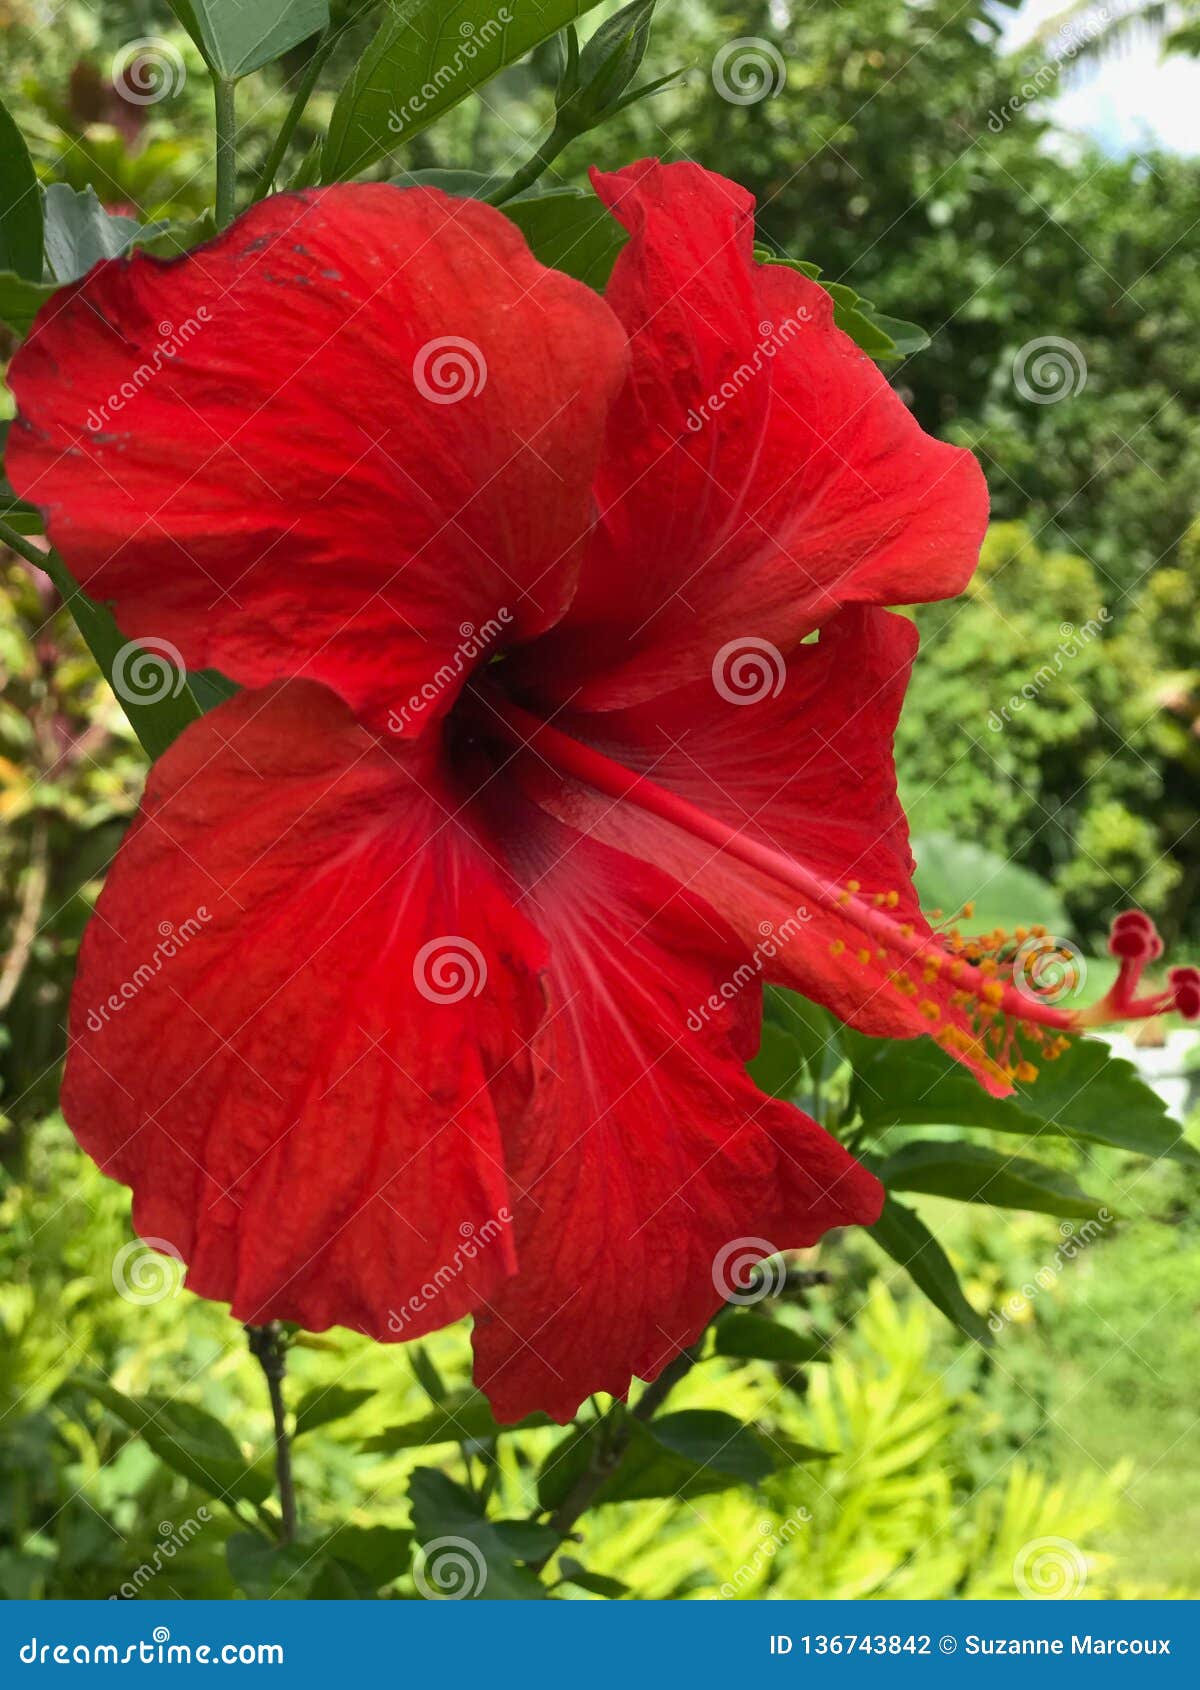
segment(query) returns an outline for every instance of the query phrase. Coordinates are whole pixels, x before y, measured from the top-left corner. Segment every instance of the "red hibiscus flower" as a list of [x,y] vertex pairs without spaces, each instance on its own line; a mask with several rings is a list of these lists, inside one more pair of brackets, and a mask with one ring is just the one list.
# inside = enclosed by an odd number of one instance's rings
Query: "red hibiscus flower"
[[191,668],[215,667],[246,689],[188,729],[156,767],[85,939],[72,1008],[64,1108],[82,1146],[133,1190],[136,1229],[180,1250],[193,1288],[255,1324],[274,1317],[408,1339],[472,1312],[478,1381],[506,1421],[540,1408],[566,1420],[589,1391],[623,1393],[694,1340],[722,1299],[718,1264],[737,1240],[808,1246],[832,1227],[878,1217],[878,1183],[800,1110],[757,1093],[744,1069],[757,1044],[762,980],[785,982],[876,1035],[932,1034],[1000,1091],[1014,1072],[1013,990],[930,933],[918,911],[890,744],[917,638],[911,622],[881,607],[957,594],[972,571],[987,515],[983,479],[970,455],[926,437],[876,369],[833,324],[830,298],[798,272],[754,263],[750,197],[698,167],[645,162],[595,184],[630,234],[605,298],[539,264],[501,213],[430,191],[355,185],[269,199],[183,261],[112,260],[54,299],[11,369],[21,413],[7,454],[13,485],[44,508],[51,535],[92,596],[110,601],[126,635],[170,642]]

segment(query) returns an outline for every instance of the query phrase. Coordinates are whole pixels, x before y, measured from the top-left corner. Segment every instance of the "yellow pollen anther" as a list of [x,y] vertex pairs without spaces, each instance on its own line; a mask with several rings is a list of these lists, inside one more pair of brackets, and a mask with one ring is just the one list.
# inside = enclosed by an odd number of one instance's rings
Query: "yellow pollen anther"
[[829,944],[829,953],[835,958],[840,956],[846,949],[844,941],[840,939],[836,939]]

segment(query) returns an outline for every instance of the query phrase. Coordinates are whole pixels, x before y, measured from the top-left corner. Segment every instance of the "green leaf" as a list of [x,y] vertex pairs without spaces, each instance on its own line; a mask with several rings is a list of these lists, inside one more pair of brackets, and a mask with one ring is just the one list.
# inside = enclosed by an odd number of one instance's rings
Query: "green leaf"
[[166,230],[166,224],[143,225],[133,218],[111,214],[105,210],[91,185],[80,192],[63,183],[53,183],[45,189],[45,255],[49,266],[60,285],[83,277],[98,262],[125,253],[138,239],[152,239]]
[[546,266],[562,271],[600,292],[606,287],[617,258],[629,236],[592,192],[564,190],[519,197],[500,208],[522,230],[535,256]]
[[219,1420],[201,1408],[183,1401],[148,1395],[132,1399],[101,1381],[79,1380],[81,1387],[142,1438],[165,1465],[212,1497],[262,1503],[273,1489],[273,1475],[265,1468],[248,1465],[230,1432]]
[[375,1393],[368,1389],[354,1389],[332,1386],[314,1388],[303,1397],[295,1411],[294,1437],[298,1437],[319,1427],[349,1416]]
[[908,1272],[921,1291],[945,1316],[967,1336],[984,1345],[991,1341],[987,1324],[968,1303],[955,1272],[942,1248],[917,1215],[889,1196],[885,1201],[881,1217],[870,1230],[870,1235],[888,1255]]
[[409,1346],[409,1357],[415,1377],[432,1403],[436,1405],[443,1404],[447,1399],[449,1392],[435,1363],[424,1345],[419,1343]]
[[43,214],[41,194],[34,168],[22,134],[4,103],[0,100],[0,269],[36,283],[41,281],[43,273]]
[[719,1317],[714,1328],[715,1337],[714,1354],[744,1359],[758,1359],[799,1365],[830,1360],[830,1353],[825,1340],[817,1336],[801,1334],[778,1320],[746,1310],[732,1309]]
[[[684,1410],[645,1422],[630,1417],[624,1422],[629,1440],[617,1468],[597,1492],[594,1506],[659,1497],[693,1498],[744,1484],[758,1484],[776,1468],[776,1457],[755,1433],[728,1414],[713,1410]],[[539,1474],[538,1495],[541,1507],[554,1510],[591,1464],[596,1447],[594,1427],[573,1429],[548,1455]]]
[[[529,1554],[525,1539],[514,1548],[513,1529],[530,1525],[525,1521],[489,1521],[474,1498],[442,1473],[427,1467],[414,1470],[409,1486],[414,1534],[419,1547],[413,1561],[413,1576],[419,1593],[429,1599],[441,1596],[471,1599],[541,1599],[547,1590],[535,1573],[517,1563]],[[544,1542],[544,1528],[537,1528],[540,1542]],[[550,1534],[557,1545],[557,1534]]]
[[618,1579],[590,1572],[572,1558],[564,1556],[559,1559],[558,1570],[561,1579],[596,1596],[612,1599],[618,1599],[630,1594],[630,1587]]
[[325,1551],[335,1555],[337,1560],[351,1563],[364,1573],[376,1591],[408,1571],[411,1563],[412,1533],[408,1530],[386,1526],[351,1526],[342,1526],[332,1534],[324,1546]]
[[47,552],[40,564],[58,589],[106,680],[112,685],[139,740],[152,760],[160,756],[201,712],[184,675],[157,653],[151,655],[156,680],[152,690],[153,702],[138,701],[135,687],[118,684],[121,674],[136,678],[138,643],[125,640],[109,611],[86,596],[55,552]]
[[797,1039],[772,1022],[763,1020],[759,1051],[747,1065],[747,1071],[757,1087],[769,1096],[790,1099],[804,1079],[806,1066],[804,1054]]
[[374,1453],[394,1453],[401,1450],[436,1445],[440,1443],[469,1441],[484,1442],[516,1431],[555,1424],[546,1416],[538,1413],[515,1425],[501,1425],[494,1419],[486,1398],[479,1391],[468,1388],[451,1394],[445,1402],[421,1418],[386,1430],[365,1440],[361,1446],[366,1451]]
[[18,498],[3,469],[3,458],[11,425],[8,420],[0,421],[0,518],[19,533],[26,535],[41,534],[43,525],[41,515],[35,506]]
[[957,922],[964,933],[985,932],[998,926],[1010,931],[1019,926],[1045,925],[1052,933],[1062,933],[1068,924],[1065,910],[1056,893],[1037,876],[991,851],[943,833],[931,833],[913,840],[917,887],[923,909],[941,909],[947,918],[955,916],[968,902],[975,905],[973,916]]
[[329,19],[328,0],[254,0],[253,5],[244,0],[171,0],[172,9],[196,44],[211,69],[225,80],[236,80],[277,59],[292,48],[328,27]]
[[1018,1084],[1009,1098],[990,1097],[966,1069],[929,1040],[877,1041],[847,1031],[844,1036],[855,1065],[854,1099],[866,1127],[872,1131],[895,1126],[954,1125],[1034,1136],[1047,1132],[1078,1141],[1101,1143],[1151,1157],[1169,1157],[1188,1166],[1200,1167],[1200,1152],[1188,1144],[1179,1125],[1169,1116],[1165,1104],[1125,1060],[1112,1057],[1103,1041],[1080,1036],[1056,1061],[1040,1063],[1037,1080]]
[[322,156],[322,180],[330,182],[355,176],[392,148],[408,141],[486,81],[597,4],[599,0],[538,0],[538,4],[506,7],[507,22],[490,0],[386,0],[383,24],[336,100]]
[[38,311],[58,290],[59,284],[35,282],[22,277],[9,270],[0,271],[0,320],[19,336],[26,336]]
[[355,1564],[336,1557],[324,1557],[316,1564],[316,1575],[309,1587],[307,1597],[311,1600],[376,1600],[377,1592],[375,1585],[365,1572]]
[[772,986],[766,989],[764,996],[765,1023],[783,1030],[793,1041],[813,1083],[822,1083],[833,1075],[843,1060],[840,1044],[841,1024],[827,1011],[797,993]]
[[916,1140],[905,1145],[874,1168],[887,1190],[911,1191],[1004,1208],[1022,1209],[1077,1218],[1094,1218],[1103,1212],[1101,1205],[1087,1195],[1068,1174],[1021,1157],[1007,1156],[991,1147],[958,1140]]
[[226,1542],[226,1561],[232,1582],[248,1597],[256,1600],[300,1599],[309,1595],[309,1586],[319,1566],[312,1548],[299,1544],[277,1546],[256,1533],[244,1532],[232,1535]]
[[[834,301],[834,318],[836,325],[873,359],[882,362],[910,356],[927,348],[930,343],[928,335],[917,325],[883,315],[875,310],[871,303],[846,284],[819,281]],[[795,270],[816,281],[821,277],[821,266],[777,255],[770,248],[755,246],[755,257],[760,263],[780,265]]]

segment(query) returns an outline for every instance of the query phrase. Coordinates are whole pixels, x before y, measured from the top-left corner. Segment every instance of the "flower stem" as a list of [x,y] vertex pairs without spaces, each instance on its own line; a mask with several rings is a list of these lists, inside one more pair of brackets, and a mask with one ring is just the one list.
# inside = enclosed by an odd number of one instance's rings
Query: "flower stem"
[[[564,1540],[575,1523],[591,1504],[600,1490],[619,1468],[634,1435],[635,1424],[649,1422],[670,1392],[698,1360],[703,1342],[703,1336],[696,1344],[680,1352],[644,1390],[635,1406],[606,1447],[597,1443],[592,1461],[572,1486],[550,1520],[551,1528]],[[540,1573],[557,1549],[534,1565],[534,1570]]]
[[276,1471],[281,1514],[280,1542],[285,1545],[295,1541],[298,1525],[296,1499],[292,1472],[290,1442],[286,1426],[283,1382],[286,1372],[286,1353],[278,1321],[266,1325],[245,1327],[251,1352],[259,1362],[267,1382],[274,1427]]
[[496,206],[502,205],[525,190],[538,180],[574,137],[574,133],[557,126],[533,156],[503,184],[486,197],[486,203]]
[[216,177],[215,220],[219,229],[223,229],[232,221],[236,208],[236,128],[235,81],[213,75],[216,142]]
[[335,37],[332,32],[327,32],[317,42],[305,66],[288,111],[255,184],[251,198],[253,204],[270,192],[283,159],[315,86],[319,74],[333,48]]

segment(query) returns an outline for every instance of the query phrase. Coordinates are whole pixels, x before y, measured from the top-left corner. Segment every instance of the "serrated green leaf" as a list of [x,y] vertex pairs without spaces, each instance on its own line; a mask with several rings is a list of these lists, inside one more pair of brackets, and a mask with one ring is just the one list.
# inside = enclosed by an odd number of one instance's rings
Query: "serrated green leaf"
[[253,5],[244,0],[170,0],[172,8],[213,71],[226,80],[236,80],[275,60],[311,36],[324,30],[329,24],[328,0],[254,0]]
[[80,279],[97,263],[122,254],[141,238],[149,240],[162,235],[167,228],[165,224],[142,225],[134,218],[107,213],[90,185],[80,192],[63,183],[53,183],[45,189],[45,256],[53,275],[61,285]]
[[847,1031],[844,1036],[855,1066],[854,1099],[866,1127],[873,1132],[887,1127],[944,1125],[974,1127],[1033,1136],[1048,1132],[1074,1140],[1101,1143],[1151,1157],[1167,1157],[1189,1166],[1200,1166],[1200,1154],[1188,1142],[1161,1100],[1126,1060],[1112,1057],[1103,1041],[1080,1036],[1057,1060],[1040,1064],[1036,1080],[1019,1083],[1008,1098],[989,1096],[969,1072],[930,1040],[880,1041]]
[[984,1345],[990,1344],[991,1339],[987,1324],[966,1299],[954,1269],[941,1246],[916,1214],[889,1196],[879,1219],[868,1233],[882,1250],[909,1273],[914,1282],[930,1301],[967,1336]]
[[1079,1188],[1068,1174],[1022,1157],[1008,1156],[992,1147],[959,1140],[920,1140],[907,1143],[875,1168],[886,1189],[908,1191],[1005,1208],[1016,1208],[1076,1218],[1096,1218],[1103,1207]]
[[41,281],[43,273],[43,207],[37,177],[23,136],[4,103],[0,100],[0,269],[36,283]]
[[409,140],[485,82],[596,5],[599,0],[539,0],[539,4],[506,8],[508,20],[501,19],[492,0],[386,0],[382,25],[337,99],[322,154],[322,181],[331,182],[356,176],[382,155]]

